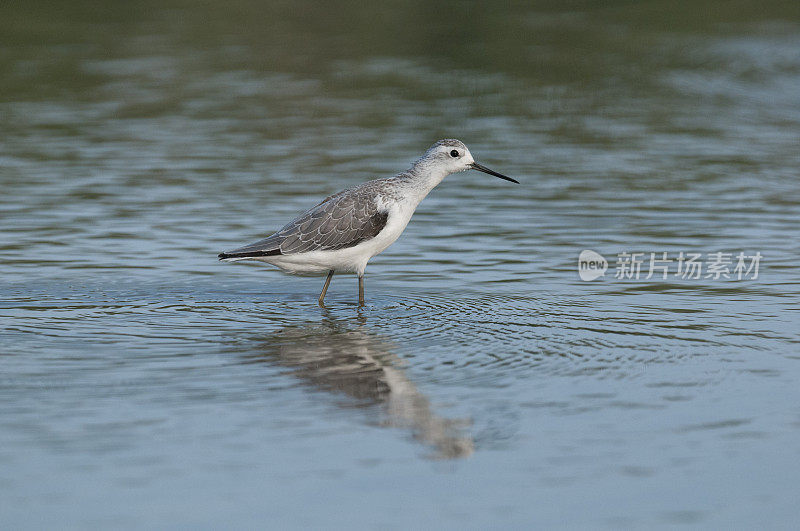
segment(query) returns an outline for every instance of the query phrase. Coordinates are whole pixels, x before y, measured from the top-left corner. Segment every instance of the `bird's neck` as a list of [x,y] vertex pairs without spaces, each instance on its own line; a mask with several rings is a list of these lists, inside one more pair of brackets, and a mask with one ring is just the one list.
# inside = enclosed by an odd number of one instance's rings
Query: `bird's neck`
[[412,166],[401,175],[403,181],[403,185],[414,201],[414,206],[418,205],[449,173],[449,172],[435,166],[424,159],[420,159],[412,164]]

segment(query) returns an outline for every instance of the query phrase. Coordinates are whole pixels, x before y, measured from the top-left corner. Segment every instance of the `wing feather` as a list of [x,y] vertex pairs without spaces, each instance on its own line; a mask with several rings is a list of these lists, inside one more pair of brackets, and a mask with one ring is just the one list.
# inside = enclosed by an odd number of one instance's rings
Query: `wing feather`
[[337,250],[355,246],[376,236],[385,226],[388,220],[388,212],[378,210],[375,191],[369,189],[353,188],[334,194],[308,211],[300,215],[271,236],[248,245],[219,255],[220,259],[260,257],[266,256],[295,254],[320,250]]

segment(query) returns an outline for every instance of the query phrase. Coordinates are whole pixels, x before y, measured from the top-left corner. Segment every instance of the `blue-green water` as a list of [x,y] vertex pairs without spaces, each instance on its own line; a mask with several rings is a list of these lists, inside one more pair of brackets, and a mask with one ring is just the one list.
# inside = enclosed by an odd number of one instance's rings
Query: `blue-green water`
[[[599,5],[417,3],[372,5],[220,3],[9,4],[0,23],[0,471],[0,522],[5,527],[589,527],[792,528],[797,520],[800,470],[800,320],[797,229],[800,224],[800,14],[794,2],[673,5],[668,2]],[[315,303],[324,278],[289,277],[268,266],[218,263],[216,253],[260,238],[328,194],[358,182],[399,171],[441,137],[461,137],[481,163],[521,180],[519,187],[475,172],[449,176],[422,204],[399,241],[371,262],[366,277],[367,308],[358,310],[355,276],[336,275],[323,311]],[[757,279],[614,279],[616,257],[621,252],[716,253],[763,255]],[[578,278],[577,256],[584,248],[601,252],[611,263],[605,277],[587,283]]]

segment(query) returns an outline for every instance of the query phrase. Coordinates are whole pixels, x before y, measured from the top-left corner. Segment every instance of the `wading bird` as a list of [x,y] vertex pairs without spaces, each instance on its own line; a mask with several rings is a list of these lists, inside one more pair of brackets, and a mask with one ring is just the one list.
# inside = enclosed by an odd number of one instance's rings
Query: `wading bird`
[[335,272],[356,272],[359,280],[359,307],[364,305],[364,273],[368,261],[391,245],[402,233],[420,202],[447,176],[453,173],[474,169],[519,184],[518,181],[476,163],[464,143],[455,139],[445,139],[437,142],[405,171],[393,177],[373,180],[346,189],[328,197],[290,222],[277,232],[262,240],[218,255],[222,261],[256,260],[271,264],[291,273],[315,274],[327,272],[327,278],[318,300],[319,306],[324,306],[324,297]]

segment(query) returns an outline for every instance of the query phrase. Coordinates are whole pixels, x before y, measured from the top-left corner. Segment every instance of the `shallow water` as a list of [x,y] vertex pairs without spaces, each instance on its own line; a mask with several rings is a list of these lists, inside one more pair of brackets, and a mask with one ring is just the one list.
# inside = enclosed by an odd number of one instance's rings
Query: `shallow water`
[[[0,23],[0,313],[3,325],[0,388],[0,522],[9,527],[296,526],[448,527],[479,526],[651,527],[681,525],[789,528],[796,519],[800,462],[799,253],[800,14],[792,1],[762,7],[620,3],[609,7],[499,4],[483,14],[477,6],[443,3],[363,8],[239,1],[218,6],[163,3],[11,5]],[[323,311],[315,303],[324,278],[289,277],[267,266],[218,263],[215,253],[260,238],[326,195],[358,182],[398,172],[440,137],[460,137],[481,163],[521,180],[519,187],[475,172],[450,176],[424,201],[401,239],[369,264],[366,280],[367,308],[358,309],[355,276],[335,276]],[[715,253],[763,255],[757,279],[615,279],[619,252]],[[577,257],[586,248],[610,260],[606,276],[588,283],[578,278]]]

